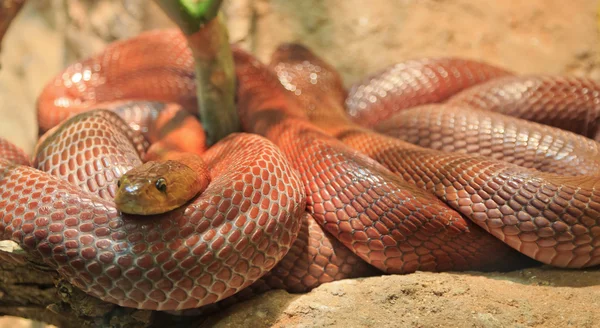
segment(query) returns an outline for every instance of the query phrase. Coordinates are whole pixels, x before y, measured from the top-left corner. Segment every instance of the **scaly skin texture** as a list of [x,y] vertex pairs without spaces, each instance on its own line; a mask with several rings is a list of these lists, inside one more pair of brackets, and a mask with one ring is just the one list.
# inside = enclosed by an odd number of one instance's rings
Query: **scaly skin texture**
[[19,164],[24,165],[30,165],[30,161],[28,156],[24,151],[7,140],[1,137],[0,138],[0,158]]
[[[47,145],[45,151],[47,158],[54,158],[55,154],[63,154],[73,140],[86,140],[77,144],[60,162],[50,172],[67,181],[77,181],[87,189],[91,185],[95,193],[111,201],[116,189],[116,181],[121,174],[139,163],[139,158],[133,163],[126,158],[136,158],[134,150],[130,147],[121,148],[121,152],[104,145],[114,143],[105,138],[112,134],[118,139],[124,134],[134,139],[135,149],[147,160],[165,156],[165,152],[176,151],[203,153],[206,149],[204,132],[197,119],[185,111],[171,99],[161,99],[167,103],[127,100],[118,95],[119,101],[112,100],[110,92],[113,87],[105,83],[79,82],[84,86],[77,89],[87,91],[70,97],[72,102],[86,105],[63,108],[55,107],[56,99],[45,97],[49,94],[63,95],[73,87],[72,80],[84,70],[84,65],[74,64],[51,83],[70,82],[66,85],[56,85],[57,90],[47,87],[39,101],[41,111],[65,111],[77,113],[95,108],[109,108],[128,123],[129,128],[115,115],[106,112],[102,114],[94,113],[94,126],[87,134],[102,135],[91,144],[80,129],[70,128],[68,133],[55,134],[49,133],[43,136],[40,145]],[[272,288],[284,288],[290,291],[306,291],[328,281],[374,274],[378,271],[361,260],[331,236],[325,233],[312,217],[307,215],[302,224],[298,237],[285,258],[266,276],[234,298],[228,298],[226,304]],[[193,76],[192,65],[184,65],[189,71],[183,69],[174,71],[169,69],[174,63],[164,63],[167,68],[160,68],[160,62],[153,62],[151,58],[143,57],[138,75],[131,70],[111,69],[113,65],[124,65],[128,61],[134,63],[145,48],[144,42],[135,41],[128,44],[119,43],[105,52],[94,57],[98,76],[110,81],[125,81],[146,77],[145,72],[167,72],[164,83],[155,83],[149,78],[147,88],[133,92],[145,98],[165,91],[153,89],[164,85],[181,86],[185,95],[190,89],[180,82]],[[159,49],[170,49],[184,41],[178,32],[169,31],[162,33],[151,32],[140,37],[146,41],[151,34],[153,44]],[[81,158],[82,154],[90,155],[83,165],[94,169],[77,170],[77,175],[70,171],[70,157]],[[41,115],[53,119],[46,125],[55,127],[53,132],[58,132],[61,115]],[[124,306],[148,307],[142,303],[120,301]],[[191,63],[186,57],[189,53],[184,51],[178,63]],[[102,94],[101,103],[94,96],[87,100],[79,96]],[[229,155],[215,158],[215,162],[230,159]],[[91,114],[78,114],[78,120]],[[103,166],[107,162],[111,164],[112,170]],[[100,183],[106,191],[96,188]],[[161,308],[172,309],[173,304]],[[120,55],[114,56],[116,47]],[[82,145],[90,148],[76,148]],[[104,123],[98,122],[99,116]]]
[[577,77],[541,75],[530,75],[499,78],[479,85],[459,93],[448,100],[448,104],[466,105],[485,110],[493,111],[545,124],[581,134],[600,142],[600,84],[592,79]]
[[[343,93],[340,78],[331,66],[321,60],[304,47],[297,45],[286,45],[278,48],[273,57],[272,65],[279,76],[282,83],[307,110],[312,121],[334,134],[347,144],[369,155],[406,180],[433,193],[446,203],[515,249],[541,262],[563,267],[585,267],[600,264],[600,180],[590,177],[568,177],[547,174],[499,161],[457,153],[439,152],[418,147],[363,129],[345,119],[343,108],[338,96]],[[332,121],[339,122],[333,127]]]
[[[281,150],[257,136],[235,135],[205,156],[213,180],[207,190],[183,209],[152,217],[119,216],[109,196],[103,199],[69,183],[77,180],[67,175],[59,180],[37,170],[3,162],[0,183],[0,221],[4,238],[13,238],[27,250],[41,257],[77,286],[107,301],[140,308],[178,310],[213,302],[241,289],[273,266],[277,255],[291,249],[279,265],[251,287],[258,292],[272,287],[283,287],[295,291],[305,291],[323,282],[373,273],[374,268],[361,261],[359,257],[388,272],[411,272],[415,270],[446,270],[491,269],[515,264],[521,259],[516,252],[468,221],[428,192],[417,188],[451,184],[446,197],[461,196],[447,201],[463,214],[482,208],[478,205],[460,207],[469,199],[485,198],[503,206],[498,199],[509,191],[514,198],[503,203],[510,206],[529,196],[527,189],[511,190],[516,182],[506,180],[497,191],[491,182],[472,195],[477,178],[464,185],[466,178],[453,171],[448,178],[436,172],[430,183],[418,182],[418,174],[408,184],[379,164],[331,137],[323,130],[310,123],[314,115],[306,113],[282,88],[274,74],[250,56],[237,50],[238,100],[245,129],[264,135],[278,144]],[[185,38],[177,31],[147,32],[131,40],[121,42],[82,64],[75,64],[50,83],[39,100],[40,121],[58,119],[45,124],[46,130],[74,113],[129,101],[129,97],[186,105],[195,104],[191,53],[184,48]],[[556,210],[557,219],[545,216],[546,221],[540,220],[533,210],[539,203],[533,199],[513,214],[506,214],[503,228],[498,229],[497,208],[486,210],[490,220],[477,222],[508,235],[522,228],[510,241],[535,254],[537,245],[561,252],[551,263],[575,265],[590,257],[589,266],[597,259],[597,231],[594,194],[581,201],[587,189],[573,191],[573,199],[567,199],[569,188],[561,186],[543,214]],[[267,173],[291,181],[302,176],[296,183],[300,189],[277,207],[291,209],[291,199],[308,197],[308,213],[303,221],[279,221],[260,231],[258,225],[274,207],[266,185],[272,190],[281,185],[263,177]],[[63,141],[59,167],[69,167],[85,150],[71,150],[70,143]],[[549,224],[555,235],[532,241],[531,224]],[[356,138],[356,143],[363,143],[382,155],[390,144]],[[250,259],[227,275],[220,265],[239,263],[238,258],[254,255],[255,263]],[[268,161],[273,158],[290,160],[289,168],[272,171]],[[126,151],[146,152],[148,136]],[[567,201],[576,205],[587,204],[579,213],[565,205]],[[137,133],[125,132],[129,136],[148,133],[138,121]],[[345,142],[363,131],[347,130]],[[292,244],[294,230],[307,231]],[[255,219],[238,221],[240,213],[247,213]],[[48,143],[48,147],[67,139],[67,135]],[[274,240],[275,236],[290,236],[281,243]],[[544,202],[542,189],[533,196]],[[563,255],[578,253],[576,261]],[[342,91],[335,100],[341,102],[345,98]],[[236,174],[236,170],[246,170],[243,178]],[[195,253],[216,250],[217,255]],[[114,124],[127,127],[125,123],[110,119]],[[432,170],[438,168],[437,163],[429,162]],[[70,174],[88,174],[85,169]],[[163,275],[163,270],[172,270],[173,274]],[[246,230],[252,233],[248,236],[238,233]],[[408,150],[419,148],[405,143]],[[235,295],[242,297],[249,294],[243,291]],[[358,256],[343,247],[348,245]],[[210,195],[210,201],[198,203]],[[561,184],[560,177],[551,182]],[[111,147],[98,147],[102,152]]]
[[167,157],[169,152],[186,152],[200,155],[206,151],[206,137],[201,124],[195,116],[191,114],[176,103],[168,103],[141,101],[126,101],[119,103],[112,103],[111,106],[105,106],[120,116],[123,120],[127,122],[132,130],[140,132],[151,145],[143,158],[145,161],[158,159]]
[[[299,218],[304,210],[304,198],[298,177],[275,146],[263,138],[246,134],[231,136],[211,149],[203,156],[211,172],[212,182],[204,192],[187,205],[163,215],[138,217],[118,213],[111,200],[98,197],[97,193],[85,191],[67,181],[77,181],[72,176],[83,173],[77,170],[69,171],[67,177],[60,179],[35,169],[0,160],[0,230],[2,238],[16,241],[27,251],[37,256],[82,290],[106,301],[125,306],[161,310],[175,310],[198,307],[227,297],[244,288],[272,269],[289,250],[301,225]],[[71,136],[71,126],[87,126],[87,136],[79,136],[80,145],[89,145],[91,151],[67,147],[58,152],[58,167],[76,162],[78,157],[89,161],[96,156],[100,176],[115,169],[109,159],[114,149],[124,148],[123,153],[135,152],[133,144],[125,145],[110,120],[113,113],[93,111],[65,123],[56,133]],[[101,153],[94,156],[94,148]]]
[[289,252],[273,270],[265,275],[262,279],[269,288],[280,288],[295,293],[306,292],[324,283],[348,278],[372,276],[381,272],[369,265],[341,244],[337,239],[326,233],[310,214],[306,213],[296,241]]
[[373,276],[382,273],[362,260],[323,229],[309,214],[305,213],[303,217],[298,237],[285,257],[274,268],[255,283],[228,298],[214,304],[206,306],[196,310],[187,310],[182,313],[186,315],[199,315],[220,310],[238,302],[246,300],[272,289],[283,289],[293,293],[307,292],[323,283],[349,278]]
[[388,118],[393,114],[404,109],[424,104],[441,102],[460,91],[482,82],[502,76],[511,75],[509,71],[481,62],[457,58],[427,58],[407,61],[394,65],[360,81],[353,85],[349,91],[346,101],[347,112],[353,121],[363,126],[370,127]]
[[238,81],[238,103],[241,119],[246,129],[265,136],[277,143],[290,162],[297,168],[303,180],[307,199],[307,210],[326,230],[370,264],[388,273],[406,273],[418,270],[457,270],[480,269],[501,266],[503,260],[515,254],[507,247],[470,223],[430,194],[398,178],[378,163],[346,146],[309,122],[303,110],[288,95],[273,73],[255,59],[240,51],[234,51]]
[[127,124],[116,115],[107,111],[97,113],[84,113],[78,117],[72,118],[47,135],[36,147],[32,166],[77,186],[84,191],[93,193],[103,199],[112,201],[116,193],[118,179],[121,175],[142,163],[138,154],[147,146],[143,141],[140,134],[134,132],[127,128]]
[[162,31],[149,31],[129,40],[112,43],[100,54],[83,61],[71,65],[44,88],[38,99],[38,123],[43,133],[70,116],[93,108],[101,104],[117,103],[126,100],[148,100],[178,103],[192,114],[197,113],[193,60],[187,42],[177,29]]
[[566,175],[589,175],[600,176],[600,145],[595,141],[568,131],[491,112],[478,110],[461,105],[434,104],[410,108],[397,113],[373,128],[379,132],[424,147],[450,152],[456,152],[474,155],[484,156],[490,159],[501,160],[545,172]]

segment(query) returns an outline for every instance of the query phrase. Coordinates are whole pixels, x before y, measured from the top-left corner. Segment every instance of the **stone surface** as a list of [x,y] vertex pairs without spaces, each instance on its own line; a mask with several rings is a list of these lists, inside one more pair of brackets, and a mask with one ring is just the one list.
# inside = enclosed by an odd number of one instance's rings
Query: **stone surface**
[[510,327],[596,327],[600,321],[600,271],[572,271],[542,268],[525,270],[508,273],[433,273],[419,272],[411,275],[378,277],[338,281],[323,285],[305,295],[292,295],[282,291],[273,291],[249,301],[235,306],[206,322],[204,327],[438,327],[481,327],[485,328]]
[[566,2],[561,0],[507,1],[482,0],[372,0],[366,6],[363,0],[311,0],[301,1],[272,0],[255,0],[253,4],[256,20],[252,47],[261,58],[268,58],[273,48],[283,41],[301,41],[333,63],[339,68],[347,82],[352,82],[364,75],[401,60],[425,56],[449,55],[481,59],[524,73],[531,72],[593,74],[598,77],[598,36],[596,22],[596,1],[578,0]]
[[[375,0],[367,2],[356,0],[227,0],[225,9],[229,22],[231,39],[256,53],[262,60],[267,60],[272,50],[281,42],[302,42],[334,64],[342,73],[347,85],[400,60],[424,56],[454,55],[484,60],[523,73],[540,72],[585,75],[600,79],[599,40],[596,17],[597,1],[591,0],[505,0]],[[249,326],[308,327],[312,326],[379,327],[417,326],[526,327],[591,327],[599,323],[600,275],[598,271],[568,271],[553,269],[532,270],[503,274],[438,274],[424,273],[344,281],[328,284],[306,295],[290,295],[282,291],[271,292],[249,303],[240,304],[211,323],[220,327]],[[36,98],[44,84],[70,62],[100,51],[108,42],[133,36],[144,30],[173,25],[149,0],[35,0],[28,3],[8,32],[2,48],[0,78],[0,134],[31,152],[36,141],[35,108]]]

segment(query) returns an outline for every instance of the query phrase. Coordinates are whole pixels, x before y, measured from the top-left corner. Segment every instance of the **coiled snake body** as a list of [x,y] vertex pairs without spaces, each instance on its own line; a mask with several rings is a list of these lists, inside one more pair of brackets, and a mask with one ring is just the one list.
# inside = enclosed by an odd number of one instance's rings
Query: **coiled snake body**
[[[596,187],[598,144],[575,134],[500,115],[491,119],[480,109],[477,115],[463,114],[466,100],[459,100],[461,89],[511,73],[485,64],[458,60],[426,61],[428,71],[419,71],[415,62],[374,77],[346,92],[333,68],[299,45],[285,45],[276,51],[270,69],[242,50],[234,49],[238,85],[237,104],[244,130],[205,150],[203,133],[195,114],[192,57],[178,31],[157,31],[111,45],[104,53],[69,67],[47,86],[38,102],[40,131],[45,132],[36,149],[32,168],[26,155],[5,141],[0,142],[0,232],[89,294],[123,306],[160,310],[178,310],[195,308],[222,300],[252,285],[257,291],[275,287],[302,292],[327,281],[377,273],[409,273],[418,270],[490,270],[517,267],[531,258],[561,267],[585,267],[600,264],[600,192]],[[115,209],[116,180],[128,170],[173,149],[201,155],[211,179],[205,190],[181,207],[163,214],[140,216],[124,214]],[[407,77],[412,73],[420,77],[410,83],[412,103],[402,98],[401,80],[389,76]],[[403,109],[402,105],[444,101],[448,97],[453,104]],[[355,125],[344,113],[344,100],[351,116],[389,136]],[[598,97],[599,87],[588,80],[585,93],[592,102]],[[419,83],[435,89],[427,93],[418,88]],[[584,134],[591,136],[592,125],[587,124]]]

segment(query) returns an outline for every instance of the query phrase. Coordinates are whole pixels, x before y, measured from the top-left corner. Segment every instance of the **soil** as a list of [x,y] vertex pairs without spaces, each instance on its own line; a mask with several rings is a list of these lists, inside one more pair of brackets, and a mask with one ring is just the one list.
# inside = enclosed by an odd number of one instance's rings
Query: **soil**
[[305,295],[292,295],[282,291],[274,291],[238,305],[206,323],[206,327],[426,327],[480,327],[484,328],[521,327],[598,327],[600,320],[600,271],[572,271],[547,268],[538,268],[505,273],[484,273],[476,272],[454,273],[431,273],[423,272],[402,276],[389,276],[339,281],[325,284]]
[[[302,42],[334,64],[339,69],[348,85],[369,74],[401,60],[425,56],[453,55],[483,60],[523,73],[542,73],[583,75],[600,79],[600,55],[598,51],[597,1],[587,0],[472,1],[464,0],[373,0],[367,6],[360,0],[315,0],[295,1],[273,0],[232,0],[225,3],[231,38],[265,60],[280,42]],[[349,327],[590,327],[600,326],[600,274],[599,269],[572,271],[545,267],[505,273],[419,273],[403,276],[389,276],[340,281],[324,285],[305,295],[292,295],[282,291],[274,291],[230,309],[205,325],[223,327],[252,326],[299,327],[312,326]],[[173,25],[154,5],[142,0],[114,1],[69,0],[65,1],[40,0],[29,2],[11,27],[2,46],[0,78],[0,135],[31,152],[36,142],[35,101],[44,84],[67,64],[101,50],[108,42],[133,36],[144,30]],[[19,327],[14,321],[7,322],[2,319],[0,327]],[[24,322],[20,327],[27,327],[32,323]]]

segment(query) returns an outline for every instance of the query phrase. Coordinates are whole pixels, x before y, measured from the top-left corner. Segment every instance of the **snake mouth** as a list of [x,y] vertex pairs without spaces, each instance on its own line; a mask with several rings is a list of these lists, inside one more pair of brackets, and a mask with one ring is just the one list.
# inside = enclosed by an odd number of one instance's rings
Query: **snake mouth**
[[158,206],[154,206],[150,204],[141,204],[137,201],[128,199],[125,200],[115,201],[116,206],[120,212],[131,215],[141,215],[145,216],[163,214],[167,212],[172,211],[179,206],[163,206],[165,205]]
[[120,195],[118,190],[116,197],[115,195],[115,204],[118,210],[123,213],[128,214],[141,214],[141,210],[139,204],[131,200],[125,199]]
[[148,186],[144,186],[133,184],[119,187],[115,195],[114,201],[117,209],[122,213],[132,215],[152,216],[169,212],[179,208],[184,207],[196,198],[201,193],[199,192],[192,197],[173,199],[166,195],[160,194],[150,191]]

